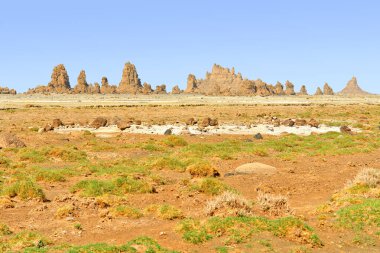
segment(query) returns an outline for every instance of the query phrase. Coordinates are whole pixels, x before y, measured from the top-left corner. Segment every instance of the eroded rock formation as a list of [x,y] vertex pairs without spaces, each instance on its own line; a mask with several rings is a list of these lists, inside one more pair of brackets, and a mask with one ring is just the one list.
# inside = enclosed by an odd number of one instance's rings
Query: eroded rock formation
[[100,89],[100,93],[105,94],[112,94],[117,93],[117,87],[113,85],[110,85],[108,82],[108,81],[107,77],[102,77],[101,85]]
[[0,85],[0,94],[7,94],[16,95],[17,93],[15,89],[10,89],[7,87],[1,87]]
[[275,86],[275,94],[278,95],[285,95],[284,89],[283,85],[279,82],[277,82]]
[[296,94],[294,90],[294,86],[293,83],[289,82],[291,81],[286,81],[285,85],[286,87],[285,94],[288,95],[294,95]]
[[180,94],[181,92],[181,91],[178,85],[175,85],[172,89],[171,95],[172,94]]
[[334,95],[333,89],[327,84],[329,83],[325,83],[323,89],[324,96],[325,95]]
[[134,94],[141,93],[142,86],[141,83],[140,79],[138,77],[137,71],[135,65],[129,62],[127,62],[124,67],[122,75],[122,79],[119,85],[118,90],[119,93],[127,93]]
[[149,84],[145,82],[144,82],[142,90],[142,93],[146,95],[150,94],[154,91],[153,90],[150,84]]
[[167,94],[166,89],[166,85],[164,84],[160,85],[158,85],[156,86],[156,90],[153,92],[156,94]]
[[308,93],[305,85],[302,85],[300,89],[300,92],[297,94],[302,95],[308,95]]
[[58,64],[60,65],[55,66],[52,73],[51,78],[51,80],[48,85],[48,90],[49,92],[62,93],[69,93],[71,88],[68,74],[63,64]]
[[86,79],[86,74],[84,70],[82,70],[79,75],[77,79],[77,83],[75,87],[74,88],[74,93],[78,94],[79,93],[90,93],[88,87],[89,89],[89,86]]
[[352,77],[352,78],[347,84],[343,90],[339,92],[339,94],[346,95],[367,95],[371,94],[361,89],[358,84],[356,77]]
[[196,75],[190,74],[189,73],[187,80],[187,86],[184,92],[187,93],[193,93],[197,91],[197,80],[195,76]]
[[319,95],[323,95],[323,93],[320,87],[317,87],[317,89],[314,95],[319,96]]

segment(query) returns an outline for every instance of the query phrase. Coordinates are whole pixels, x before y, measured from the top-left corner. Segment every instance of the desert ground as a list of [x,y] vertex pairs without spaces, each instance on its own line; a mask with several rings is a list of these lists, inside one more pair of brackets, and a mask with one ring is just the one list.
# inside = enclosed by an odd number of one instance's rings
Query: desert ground
[[[31,95],[20,94],[16,95],[0,95],[0,135],[13,135],[26,144],[25,148],[4,144],[0,150],[0,252],[274,252],[380,252],[380,96],[355,97],[333,96],[223,97],[192,95]],[[163,130],[170,126],[184,126],[193,117],[192,127],[197,127],[208,117],[218,121],[214,126],[202,127],[199,135],[188,132],[159,133],[137,133],[130,130],[161,126]],[[254,129],[261,124],[270,125],[273,132],[290,119],[297,124],[288,127],[299,129],[313,120],[319,123],[308,135],[282,132],[274,135]],[[100,116],[108,121],[103,132],[85,128]],[[224,125],[233,125],[238,129],[246,129],[245,134],[217,132]],[[125,130],[106,131],[120,121],[129,123]],[[46,129],[56,119],[60,119],[64,125]],[[317,132],[324,127],[337,131]],[[340,131],[342,126],[346,126],[353,131]]]

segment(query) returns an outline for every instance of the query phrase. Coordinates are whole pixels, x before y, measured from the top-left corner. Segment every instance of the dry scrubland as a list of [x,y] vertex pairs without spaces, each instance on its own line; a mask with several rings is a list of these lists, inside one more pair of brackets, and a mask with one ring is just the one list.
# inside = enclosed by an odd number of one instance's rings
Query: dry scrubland
[[[0,134],[10,132],[16,135],[28,145],[22,148],[4,148],[0,150],[0,252],[377,252],[380,244],[380,100],[378,96],[363,98],[335,97],[238,97],[164,96],[74,95],[17,95],[0,97]],[[314,119],[325,124],[337,126],[346,125],[364,129],[361,134],[330,133],[303,137],[294,135],[266,136],[259,141],[250,136],[153,136],[121,133],[109,138],[100,138],[88,132],[73,133],[64,135],[52,132],[38,133],[37,129],[58,118],[65,122],[90,122],[98,116],[107,117],[133,118],[149,124],[182,122],[191,117],[217,117],[219,122],[254,123],[267,116],[285,118]],[[249,162],[258,162],[277,167],[274,174],[230,174],[236,167]]]

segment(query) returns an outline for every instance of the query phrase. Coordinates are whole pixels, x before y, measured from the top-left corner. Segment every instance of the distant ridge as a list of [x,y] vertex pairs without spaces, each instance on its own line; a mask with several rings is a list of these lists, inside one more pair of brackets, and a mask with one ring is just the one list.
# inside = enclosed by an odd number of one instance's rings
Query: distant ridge
[[356,77],[354,76],[347,84],[345,88],[341,91],[340,90],[339,94],[346,95],[369,95],[371,94],[361,89],[358,84],[357,81]]

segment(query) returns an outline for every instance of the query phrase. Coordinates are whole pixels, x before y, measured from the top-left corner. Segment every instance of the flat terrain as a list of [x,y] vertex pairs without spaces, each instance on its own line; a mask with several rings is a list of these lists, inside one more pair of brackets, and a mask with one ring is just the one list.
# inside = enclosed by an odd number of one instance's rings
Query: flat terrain
[[[82,95],[21,95],[0,97],[0,134],[11,133],[23,140],[27,147],[0,149],[0,252],[240,252],[380,252],[380,174],[372,185],[365,180],[348,183],[365,168],[380,169],[380,97],[353,98],[336,96],[306,97],[216,97],[173,95],[162,96]],[[39,133],[38,129],[57,119],[86,126],[97,117],[104,117],[111,121],[116,117],[133,121],[140,120],[143,124],[170,124],[183,123],[190,117],[201,119],[205,117],[217,118],[219,123],[256,124],[273,117],[281,119],[312,119],[329,126],[347,126],[362,129],[361,133],[352,134],[338,133],[313,134],[309,136],[285,134],[277,136],[264,135],[262,139],[256,139],[251,135],[193,135],[174,136],[116,133],[105,138],[85,131],[60,134],[53,131]],[[276,173],[232,174],[239,165],[257,162],[276,167]],[[228,192],[235,200],[211,213],[206,210],[210,202]],[[266,207],[258,196],[286,196],[289,208],[283,209],[280,202],[270,202]]]

